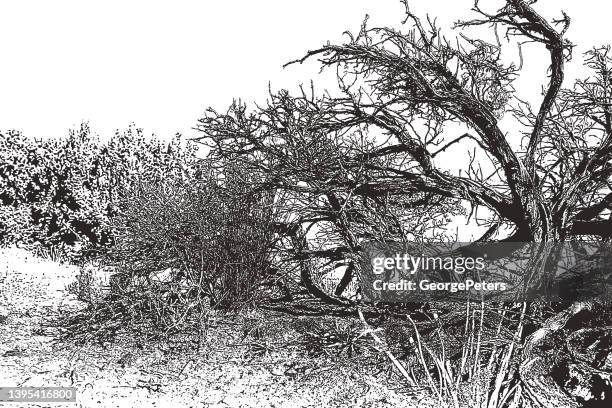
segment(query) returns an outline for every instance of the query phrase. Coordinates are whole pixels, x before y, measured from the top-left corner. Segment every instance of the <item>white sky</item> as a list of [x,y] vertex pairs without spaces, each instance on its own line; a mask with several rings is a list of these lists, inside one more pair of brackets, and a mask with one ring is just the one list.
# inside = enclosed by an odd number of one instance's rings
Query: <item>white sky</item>
[[[373,23],[395,23],[402,19],[400,2],[396,0],[315,0],[306,1],[272,0],[173,1],[0,0],[0,130],[17,129],[28,135],[39,137],[63,135],[83,121],[88,121],[97,133],[108,134],[133,122],[147,132],[165,136],[180,132],[188,136],[196,134],[191,130],[207,105],[223,109],[237,96],[249,101],[266,99],[268,80],[274,88],[292,87],[301,82],[307,83],[318,71],[314,65],[282,69],[281,65],[328,40],[337,41],[345,29],[357,30],[365,14],[370,13]],[[548,17],[558,17],[562,8],[574,19],[568,37],[578,44],[575,61],[579,60],[579,53],[592,45],[612,42],[612,26],[609,21],[611,7],[603,0],[541,0],[536,7]],[[413,0],[414,9],[438,16],[441,24],[468,15],[473,0]],[[521,82],[533,93],[545,79],[545,61],[536,58],[527,60],[533,72]],[[569,77],[573,76],[572,67],[568,67]],[[482,5],[495,2],[483,0]]]

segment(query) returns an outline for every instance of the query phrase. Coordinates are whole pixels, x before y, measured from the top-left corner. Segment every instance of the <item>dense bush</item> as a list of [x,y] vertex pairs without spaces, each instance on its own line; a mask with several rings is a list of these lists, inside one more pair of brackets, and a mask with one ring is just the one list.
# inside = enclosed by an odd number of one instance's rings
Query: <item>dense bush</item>
[[183,143],[178,136],[166,143],[158,140],[145,138],[140,130],[131,128],[122,133],[117,133],[107,141],[102,141],[92,134],[87,126],[83,125],[79,130],[72,132],[66,138],[35,140],[14,132],[0,135],[0,245],[16,244],[31,247],[60,249],[69,255],[74,256],[84,250],[89,253],[107,248],[114,240],[110,220],[117,212],[117,204],[125,195],[125,191],[136,182],[169,175],[185,178],[194,176],[196,159],[194,146]]
[[120,203],[120,212],[112,219],[116,224],[115,244],[102,259],[105,267],[114,271],[108,282],[109,290],[105,296],[94,298],[88,285],[93,281],[85,270],[78,284],[86,286],[73,288],[73,293],[84,294],[89,304],[87,308],[67,318],[64,324],[71,336],[107,338],[119,327],[128,327],[149,335],[199,330],[211,309],[235,309],[257,303],[272,268],[274,237],[272,226],[275,206],[271,194],[253,192],[249,183],[254,176],[229,167],[217,171],[202,160],[199,178],[186,179],[169,175],[137,182],[127,190],[126,196]]
[[234,169],[224,169],[220,174],[210,168],[201,168],[201,178],[188,180],[172,177],[136,183],[130,190],[122,211],[116,219],[122,230],[118,230],[116,245],[109,254],[110,261],[121,271],[123,286],[121,294],[142,288],[149,289],[152,284],[161,298],[207,299],[214,306],[230,306],[255,300],[256,289],[270,267],[270,253],[274,239],[271,226],[273,219],[272,197],[268,194],[260,194],[250,191],[248,180],[252,175],[242,174]]

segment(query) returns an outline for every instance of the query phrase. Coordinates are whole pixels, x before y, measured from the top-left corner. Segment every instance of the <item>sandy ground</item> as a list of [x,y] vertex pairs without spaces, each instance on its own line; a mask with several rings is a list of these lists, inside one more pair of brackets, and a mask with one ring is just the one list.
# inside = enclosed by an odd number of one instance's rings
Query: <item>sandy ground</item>
[[[44,326],[63,308],[78,308],[84,305],[67,292],[66,287],[78,273],[78,268],[34,257],[20,249],[0,250],[0,316],[6,317],[0,324],[0,386],[71,386],[77,389],[77,404],[53,404],[49,406],[110,407],[124,406],[137,407],[418,407],[434,405],[421,394],[410,394],[398,385],[398,391],[390,390],[390,384],[360,369],[359,364],[337,364],[324,358],[311,358],[306,355],[275,353],[256,357],[245,356],[244,349],[237,347],[216,347],[208,347],[199,351],[177,351],[164,344],[154,344],[129,337],[125,340],[77,347],[54,341],[54,330]],[[13,403],[4,405],[27,406]]]

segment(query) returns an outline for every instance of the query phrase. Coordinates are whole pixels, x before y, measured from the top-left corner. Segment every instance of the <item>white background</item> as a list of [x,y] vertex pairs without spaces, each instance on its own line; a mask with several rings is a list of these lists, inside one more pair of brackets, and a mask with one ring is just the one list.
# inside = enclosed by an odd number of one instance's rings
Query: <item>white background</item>
[[[372,24],[397,24],[402,18],[402,7],[398,0],[313,0],[306,1],[274,0],[172,1],[0,0],[0,130],[16,129],[34,137],[51,137],[65,135],[70,129],[87,120],[98,134],[107,135],[118,129],[124,129],[131,123],[163,138],[178,132],[190,136],[195,134],[192,128],[207,106],[224,109],[235,96],[250,102],[265,100],[268,82],[275,88],[291,88],[317,77],[318,68],[314,65],[282,69],[282,64],[327,41],[340,41],[344,30],[356,31],[366,13],[370,14]],[[578,45],[573,65],[568,67],[568,80],[579,73],[580,54],[591,46],[611,42],[612,32],[608,2],[600,0],[570,1],[541,0],[536,6],[548,19],[558,17],[562,8],[572,17],[572,26],[567,36]],[[412,2],[414,11],[431,13],[444,26],[462,17],[470,16],[471,0],[416,0]],[[546,82],[546,55],[540,47],[527,51],[527,72],[518,84],[523,97],[536,98],[541,84]],[[482,6],[494,8],[497,2],[482,0]]]

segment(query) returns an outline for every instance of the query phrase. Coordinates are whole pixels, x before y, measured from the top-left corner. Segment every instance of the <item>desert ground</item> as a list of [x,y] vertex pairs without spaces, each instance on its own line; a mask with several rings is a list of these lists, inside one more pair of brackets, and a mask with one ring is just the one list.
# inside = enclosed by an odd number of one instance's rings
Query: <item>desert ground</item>
[[408,390],[390,370],[384,359],[358,354],[350,356],[324,352],[314,356],[303,347],[295,345],[298,337],[297,328],[316,323],[303,318],[258,311],[245,312],[235,316],[220,316],[212,319],[205,340],[198,343],[190,337],[155,340],[147,339],[124,330],[112,339],[77,343],[67,339],[60,339],[61,328],[55,323],[58,315],[86,306],[67,290],[79,273],[78,267],[35,256],[21,249],[3,249],[0,253],[0,386],[51,386],[76,387],[78,403],[57,404],[51,406],[108,407],[124,406],[155,407],[419,407],[434,405],[423,390]]

